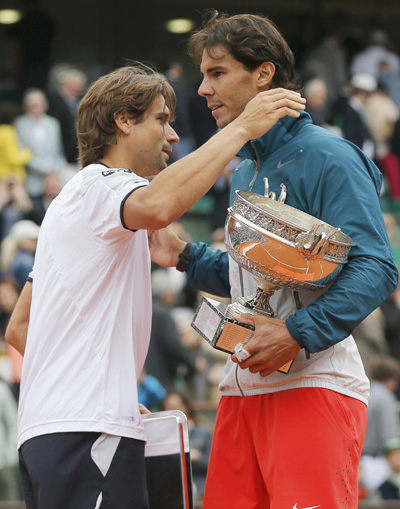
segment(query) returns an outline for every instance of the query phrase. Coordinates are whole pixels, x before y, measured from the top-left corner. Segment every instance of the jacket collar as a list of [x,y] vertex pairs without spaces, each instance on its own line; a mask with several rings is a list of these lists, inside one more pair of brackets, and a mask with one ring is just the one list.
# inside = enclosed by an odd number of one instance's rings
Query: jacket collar
[[253,147],[255,147],[260,157],[263,158],[276,151],[291,140],[295,135],[304,125],[313,123],[312,122],[311,118],[307,112],[301,112],[299,117],[286,116],[278,120],[278,122],[265,134],[256,140],[251,141],[245,144],[239,152],[238,156],[248,159],[255,159],[256,155]]

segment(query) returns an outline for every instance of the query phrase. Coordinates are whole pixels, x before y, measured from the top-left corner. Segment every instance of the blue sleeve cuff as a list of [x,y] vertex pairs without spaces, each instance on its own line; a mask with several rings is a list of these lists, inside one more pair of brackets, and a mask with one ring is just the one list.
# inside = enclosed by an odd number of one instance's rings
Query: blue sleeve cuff
[[189,283],[197,289],[208,293],[222,297],[230,297],[229,270],[229,262],[228,253],[223,251],[218,250],[214,251],[204,243],[196,243],[191,246],[188,257],[188,264],[187,273]]

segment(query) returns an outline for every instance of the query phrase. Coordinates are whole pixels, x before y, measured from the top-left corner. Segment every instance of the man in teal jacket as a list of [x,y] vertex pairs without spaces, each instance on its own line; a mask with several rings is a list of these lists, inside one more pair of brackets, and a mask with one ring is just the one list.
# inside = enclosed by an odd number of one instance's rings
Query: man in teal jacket
[[[270,190],[279,194],[282,182],[287,188],[286,203],[341,229],[357,244],[350,250],[348,262],[335,282],[319,292],[278,290],[270,300],[278,318],[243,315],[242,321],[255,325],[255,334],[245,346],[251,356],[240,364],[234,355],[227,361],[220,384],[222,396],[218,411],[204,500],[204,509],[265,509],[333,507],[357,508],[357,472],[365,431],[369,385],[351,331],[396,288],[398,276],[393,260],[379,205],[381,175],[373,163],[355,146],[324,129],[314,126],[305,112],[297,118],[283,117],[262,137],[246,144],[238,154],[245,158],[233,176],[231,199],[232,204],[237,189],[264,194],[264,178],[268,177]],[[216,12],[208,23],[190,39],[190,49],[204,76],[198,93],[206,98],[219,127],[223,128],[238,116],[250,99],[260,92],[284,88],[297,91],[301,88],[295,79],[293,54],[276,28],[267,18],[251,15],[219,16]],[[170,237],[170,264],[177,263],[180,255],[179,269],[187,270],[189,281],[199,289],[236,300],[255,292],[254,278],[221,252],[213,252],[204,244],[188,245]],[[292,358],[294,362],[288,375],[276,371]],[[165,240],[152,236],[153,252]]]

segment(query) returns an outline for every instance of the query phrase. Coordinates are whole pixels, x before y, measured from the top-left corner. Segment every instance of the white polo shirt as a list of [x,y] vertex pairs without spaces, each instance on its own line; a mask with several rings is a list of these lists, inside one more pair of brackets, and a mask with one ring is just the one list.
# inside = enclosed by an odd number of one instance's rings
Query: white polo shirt
[[49,208],[40,231],[33,272],[33,292],[28,335],[24,359],[19,407],[19,423],[18,448],[27,440],[36,436],[56,432],[93,431],[145,440],[137,399],[137,378],[144,364],[150,336],[151,315],[150,257],[146,230],[133,232],[124,227],[121,213],[124,200],[138,187],[148,185],[148,181],[125,169],[110,169],[101,164],[92,164],[79,172],[64,188]]

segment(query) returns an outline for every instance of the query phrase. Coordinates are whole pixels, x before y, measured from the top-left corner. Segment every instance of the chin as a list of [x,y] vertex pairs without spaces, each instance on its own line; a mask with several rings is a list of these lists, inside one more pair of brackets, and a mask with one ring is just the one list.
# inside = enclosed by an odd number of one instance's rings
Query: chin
[[220,129],[222,129],[231,123],[234,119],[232,118],[223,118],[225,119],[220,119],[216,121],[217,127]]

